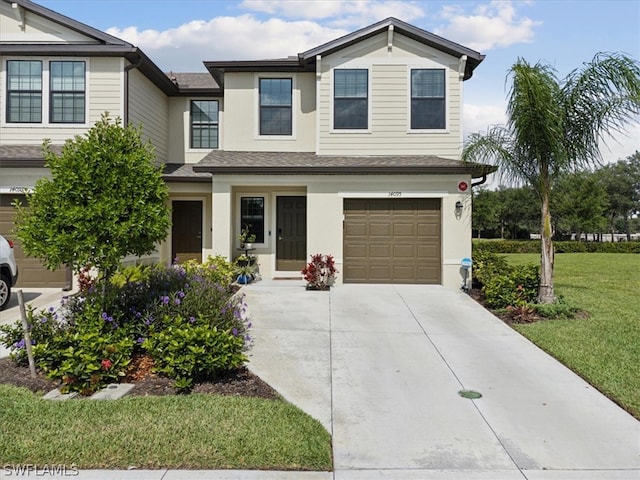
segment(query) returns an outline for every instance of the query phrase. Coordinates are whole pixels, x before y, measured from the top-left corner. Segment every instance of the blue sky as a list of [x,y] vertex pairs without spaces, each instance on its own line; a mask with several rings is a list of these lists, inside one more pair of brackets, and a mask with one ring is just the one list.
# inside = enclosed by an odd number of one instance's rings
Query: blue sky
[[[504,110],[508,84],[504,82],[510,66],[521,56],[531,63],[541,61],[554,65],[560,79],[592,58],[598,52],[622,52],[640,60],[640,1],[636,0],[438,1],[364,0],[332,0],[322,1],[266,0],[225,1],[211,0],[35,0],[39,4],[137,45],[165,71],[204,71],[202,60],[222,60],[275,58],[293,55],[390,16],[395,17],[486,54],[486,59],[476,70],[473,78],[465,83],[465,133],[481,131],[491,124],[504,123]],[[609,140],[601,150],[605,161],[614,161],[625,157],[640,149],[640,124],[630,124],[626,134]]]

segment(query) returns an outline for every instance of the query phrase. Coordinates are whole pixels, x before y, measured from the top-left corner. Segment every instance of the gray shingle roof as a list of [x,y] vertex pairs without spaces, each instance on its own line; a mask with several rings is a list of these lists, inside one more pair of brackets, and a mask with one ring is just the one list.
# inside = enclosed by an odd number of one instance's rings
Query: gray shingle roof
[[220,87],[210,73],[206,72],[205,73],[193,72],[168,72],[167,75],[171,80],[176,82],[178,87],[180,90],[199,89],[219,89]]
[[466,173],[478,178],[496,170],[493,166],[465,162],[430,155],[416,156],[324,156],[309,152],[258,152],[224,151],[214,150],[193,167],[195,172],[207,172],[215,174],[373,174],[445,174]]
[[[0,145],[0,166],[7,167],[40,167],[44,166],[44,158],[42,145]],[[50,147],[55,154],[60,154],[62,150],[62,145],[51,145]]]
[[184,164],[168,163],[164,165],[163,174],[164,181],[198,182],[207,183],[211,182],[211,177],[208,173],[194,172],[193,168],[195,164]]

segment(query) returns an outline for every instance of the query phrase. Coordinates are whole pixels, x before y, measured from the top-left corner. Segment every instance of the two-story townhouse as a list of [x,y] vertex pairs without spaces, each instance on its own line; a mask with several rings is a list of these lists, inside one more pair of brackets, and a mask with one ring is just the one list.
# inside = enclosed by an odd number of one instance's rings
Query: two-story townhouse
[[[19,190],[31,187],[45,172],[40,147],[43,138],[51,138],[55,146],[90,127],[104,111],[140,125],[155,147],[171,192],[172,228],[157,254],[161,260],[201,258],[213,253],[232,258],[239,254],[238,232],[247,225],[256,238],[255,251],[263,278],[296,278],[311,253],[334,254],[343,282],[434,283],[456,288],[460,283],[460,260],[471,253],[471,181],[492,172],[490,167],[459,162],[462,143],[462,86],[483,58],[481,54],[392,18],[383,21],[293,57],[277,60],[204,62],[209,73],[164,73],[135,46],[25,0],[0,0],[0,232],[13,224],[9,204]],[[45,278],[34,264],[39,279]]]
[[[215,115],[209,111],[194,123],[215,120],[217,129],[217,104],[221,91],[209,73],[166,75],[139,49],[133,45],[27,0],[0,0],[0,233],[12,238],[14,223],[14,210],[11,204],[17,199],[25,203],[24,190],[32,188],[38,179],[49,174],[44,165],[42,145],[44,139],[50,139],[55,152],[66,140],[85,132],[107,111],[112,118],[120,117],[124,123],[143,124],[143,134],[154,145],[158,162],[165,165],[165,178],[169,185],[174,203],[174,237],[180,242],[181,208],[195,200],[205,203],[210,197],[210,175],[194,173],[189,164],[200,160],[212,148],[217,148],[217,134],[207,138],[195,139],[189,144],[191,110],[198,111],[199,105],[216,105]],[[72,280],[69,270],[47,271],[37,259],[26,258],[17,243],[16,252],[21,269],[20,286],[68,286]],[[207,242],[207,232],[200,227],[199,235]],[[203,224],[211,231],[210,220],[203,219]],[[202,239],[198,245],[198,258],[201,258]],[[166,258],[172,258],[170,247]]]
[[237,233],[246,224],[256,236],[256,252],[262,274],[270,278],[287,277],[300,271],[312,253],[334,254],[343,282],[390,283],[428,283],[460,286],[460,260],[471,255],[471,180],[492,172],[487,166],[461,163],[463,85],[485,56],[392,17],[290,58],[264,61],[205,61],[205,65],[222,89],[225,101],[225,118],[221,148],[208,154],[193,170],[212,174],[213,220],[212,252],[233,256],[238,250]]

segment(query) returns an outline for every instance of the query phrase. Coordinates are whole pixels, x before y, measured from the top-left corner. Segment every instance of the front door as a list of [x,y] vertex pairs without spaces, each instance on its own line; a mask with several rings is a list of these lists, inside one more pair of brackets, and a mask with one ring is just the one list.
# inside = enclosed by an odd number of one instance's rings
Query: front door
[[180,263],[194,259],[201,263],[202,259],[202,201],[172,201],[172,260]]
[[277,206],[276,219],[277,225],[276,234],[276,271],[300,271],[306,266],[306,196],[279,196],[277,199]]

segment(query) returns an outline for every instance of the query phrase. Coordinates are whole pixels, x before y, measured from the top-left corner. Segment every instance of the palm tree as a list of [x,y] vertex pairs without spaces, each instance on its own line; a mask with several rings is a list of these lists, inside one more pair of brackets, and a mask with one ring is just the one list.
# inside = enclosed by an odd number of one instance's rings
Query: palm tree
[[600,54],[562,80],[558,79],[551,66],[539,63],[531,65],[521,58],[511,68],[508,75],[512,80],[507,109],[507,126],[492,126],[485,134],[473,134],[468,137],[462,155],[463,160],[496,164],[499,168],[499,173],[506,181],[516,184],[530,184],[540,199],[542,248],[541,261],[541,275],[538,293],[538,303],[551,303],[555,301],[553,278],[554,255],[550,208],[550,195],[554,181],[560,174],[599,164],[601,160],[598,142],[606,135],[623,131],[624,125],[640,113],[640,63],[622,54]]

